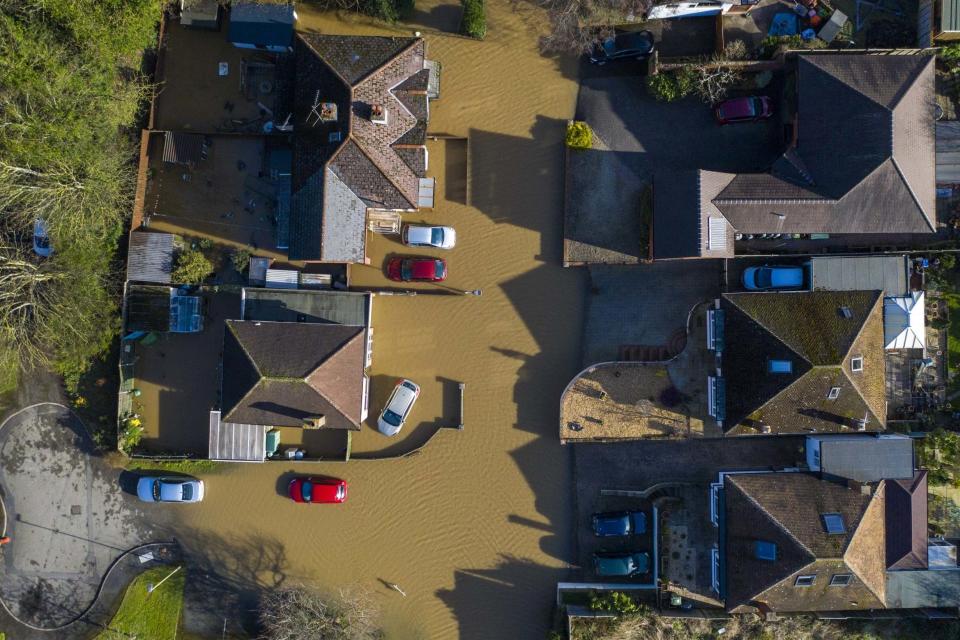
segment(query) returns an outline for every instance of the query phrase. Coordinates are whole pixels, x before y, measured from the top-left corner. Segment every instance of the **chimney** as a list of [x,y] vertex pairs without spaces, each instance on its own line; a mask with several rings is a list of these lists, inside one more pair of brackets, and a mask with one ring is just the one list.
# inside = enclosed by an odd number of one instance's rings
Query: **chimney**
[[372,123],[386,125],[388,121],[388,110],[381,104],[372,104],[370,108],[370,119]]
[[319,429],[325,426],[325,415],[320,415],[318,416],[310,416],[304,419],[303,424],[303,429]]

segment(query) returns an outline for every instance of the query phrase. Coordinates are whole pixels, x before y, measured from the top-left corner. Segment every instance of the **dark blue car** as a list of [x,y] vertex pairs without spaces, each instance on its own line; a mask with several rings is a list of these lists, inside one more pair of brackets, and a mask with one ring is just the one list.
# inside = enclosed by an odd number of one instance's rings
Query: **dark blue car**
[[592,521],[595,535],[603,537],[637,535],[645,533],[647,529],[647,516],[645,512],[639,511],[622,511],[593,514]]

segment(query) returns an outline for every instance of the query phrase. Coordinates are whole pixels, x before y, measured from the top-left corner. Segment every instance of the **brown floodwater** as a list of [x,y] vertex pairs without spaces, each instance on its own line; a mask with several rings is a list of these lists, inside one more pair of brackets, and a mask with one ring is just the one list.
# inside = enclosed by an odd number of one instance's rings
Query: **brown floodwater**
[[[218,538],[229,544],[256,538],[279,550],[264,572],[271,580],[308,581],[327,589],[356,585],[370,590],[380,607],[387,634],[393,638],[543,638],[550,622],[555,583],[566,578],[573,542],[570,450],[557,442],[559,396],[578,369],[586,274],[562,268],[562,138],[566,119],[573,116],[577,91],[576,64],[540,57],[535,44],[546,15],[529,5],[488,0],[489,36],[483,43],[422,29],[430,57],[443,63],[441,99],[431,105],[430,132],[469,137],[469,164],[462,143],[432,142],[430,173],[439,177],[437,207],[410,218],[456,226],[459,246],[447,254],[452,289],[482,289],[483,296],[376,297],[374,307],[373,415],[396,377],[407,376],[423,384],[424,392],[397,445],[366,427],[354,439],[355,453],[422,441],[440,425],[457,421],[456,382],[466,382],[464,431],[442,429],[419,455],[400,460],[300,465],[277,463],[239,465],[207,478],[208,492],[202,507],[178,511],[178,539],[189,546],[192,540]],[[341,476],[351,483],[348,503],[329,507],[296,505],[282,496],[281,475],[293,471]],[[390,33],[353,18],[346,21],[298,5],[301,28],[330,33]],[[380,268],[385,256],[401,249],[391,238],[374,237],[368,249],[373,265],[352,270],[353,284],[374,287],[385,285]],[[418,3],[418,22],[440,28],[456,26],[459,4]],[[385,587],[381,580],[401,586],[407,597]]]

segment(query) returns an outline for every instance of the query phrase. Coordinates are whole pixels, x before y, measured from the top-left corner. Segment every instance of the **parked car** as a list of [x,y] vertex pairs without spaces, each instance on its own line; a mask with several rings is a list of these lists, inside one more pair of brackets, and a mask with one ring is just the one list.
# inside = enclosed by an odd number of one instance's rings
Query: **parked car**
[[452,227],[446,226],[435,226],[407,225],[403,227],[402,236],[402,240],[405,245],[421,247],[430,247],[442,249],[452,249],[456,243],[456,232]]
[[288,496],[297,503],[310,503],[314,504],[329,503],[343,503],[347,497],[347,483],[343,480],[332,478],[310,477],[296,477],[289,482],[288,489]]
[[603,65],[609,62],[622,59],[632,59],[641,60],[647,58],[655,50],[654,37],[650,31],[620,32],[614,36],[594,45],[589,58],[590,62],[597,65]]
[[447,273],[447,267],[444,259],[408,257],[394,257],[387,264],[387,274],[389,279],[402,282],[416,281],[437,282],[445,280]]
[[198,503],[204,498],[204,482],[198,479],[186,477],[170,477],[144,476],[139,479],[137,485],[137,494],[139,499],[144,502],[181,503]]
[[378,419],[378,429],[383,435],[390,436],[396,435],[402,428],[420,393],[420,387],[415,383],[406,379],[398,381]]
[[804,268],[797,266],[787,266],[765,265],[763,266],[749,267],[743,271],[742,282],[743,286],[749,290],[794,289],[802,288],[804,281]]
[[597,576],[605,576],[630,577],[650,572],[650,557],[648,552],[598,552],[593,555],[594,569]]
[[771,117],[773,113],[771,99],[766,96],[750,96],[730,99],[722,102],[715,109],[716,120],[721,124],[752,122]]
[[621,511],[617,512],[597,513],[592,516],[592,522],[595,535],[603,537],[637,535],[645,533],[647,528],[647,516],[645,512],[639,511]]
[[49,236],[46,222],[42,219],[36,219],[34,224],[33,239],[33,249],[36,254],[41,257],[50,257],[53,252]]

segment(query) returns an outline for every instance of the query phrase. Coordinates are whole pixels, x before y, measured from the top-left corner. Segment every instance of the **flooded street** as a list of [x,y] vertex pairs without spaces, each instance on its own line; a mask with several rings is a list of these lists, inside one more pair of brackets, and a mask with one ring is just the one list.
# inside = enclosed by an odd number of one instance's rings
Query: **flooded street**
[[[456,424],[459,409],[456,383],[466,383],[464,431],[441,429],[420,454],[396,461],[353,461],[345,465],[246,464],[207,477],[208,492],[202,508],[184,509],[176,536],[184,545],[219,545],[238,554],[237,562],[257,568],[263,584],[308,580],[329,589],[355,585],[371,590],[380,606],[389,638],[543,638],[550,622],[555,583],[565,578],[573,540],[569,449],[560,446],[556,437],[560,393],[579,368],[585,273],[561,268],[562,218],[562,143],[565,120],[573,115],[577,90],[575,61],[562,67],[537,53],[537,31],[546,15],[526,5],[490,0],[487,42],[477,42],[424,29],[429,58],[442,62],[441,99],[431,104],[430,133],[469,138],[469,143],[431,142],[429,175],[437,176],[437,207],[403,219],[455,226],[459,245],[447,254],[452,290],[482,289],[482,297],[457,295],[377,296],[374,302],[374,335],[372,420],[397,377],[408,377],[422,384],[423,394],[395,447],[404,450],[430,437],[440,425]],[[351,485],[347,504],[330,507],[296,505],[283,496],[290,472],[343,476]],[[384,258],[403,249],[394,239],[374,235],[367,250],[373,264],[352,268],[352,284],[362,287],[386,287],[381,268]],[[300,5],[300,28],[329,33],[386,33],[355,20],[345,22]],[[460,4],[418,5],[418,21],[442,28],[457,24]],[[356,455],[385,447],[384,439],[368,424],[352,441]],[[407,597],[387,588],[383,582],[400,584]],[[411,35],[412,28],[386,34]]]

